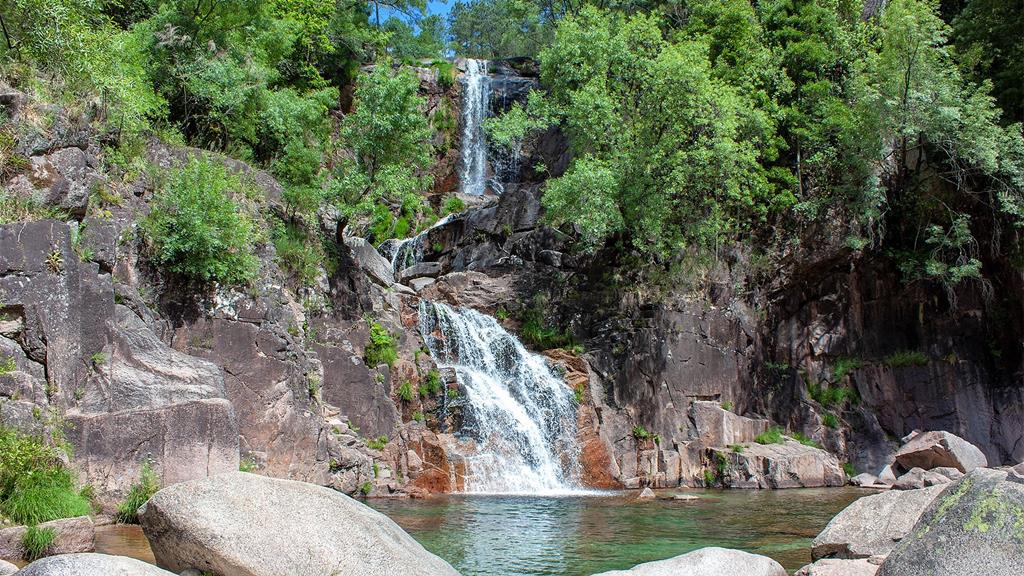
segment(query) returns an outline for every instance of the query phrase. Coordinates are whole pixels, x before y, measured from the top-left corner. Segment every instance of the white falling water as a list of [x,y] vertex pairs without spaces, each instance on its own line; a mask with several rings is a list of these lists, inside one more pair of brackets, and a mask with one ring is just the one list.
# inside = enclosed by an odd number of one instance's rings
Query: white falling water
[[462,118],[461,157],[460,179],[463,193],[471,195],[481,195],[485,192],[487,184],[487,148],[484,130],[484,122],[488,113],[490,93],[490,78],[488,74],[488,61],[469,59],[466,62],[466,69],[463,79],[462,108],[461,112]]
[[403,270],[423,261],[426,254],[427,240],[429,234],[434,229],[448,224],[458,214],[449,214],[441,219],[425,230],[413,237],[400,240],[389,240],[378,248],[383,256],[389,260],[396,275]]
[[421,301],[419,308],[421,334],[439,367],[453,369],[465,399],[460,435],[475,440],[475,449],[467,455],[466,491],[473,493],[557,494],[578,491],[580,471],[574,395],[562,379],[553,373],[542,356],[528,352],[519,341],[500,326],[495,319],[470,309],[455,309],[440,303]]

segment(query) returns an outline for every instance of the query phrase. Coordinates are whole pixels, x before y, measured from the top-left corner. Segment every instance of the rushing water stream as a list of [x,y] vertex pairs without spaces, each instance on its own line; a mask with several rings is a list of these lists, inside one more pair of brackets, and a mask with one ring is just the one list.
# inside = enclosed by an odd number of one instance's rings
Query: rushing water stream
[[467,455],[466,491],[472,493],[548,495],[578,491],[579,465],[579,447],[576,436],[576,405],[572,392],[561,378],[553,373],[542,356],[528,352],[518,340],[502,328],[495,319],[470,309],[455,309],[440,303],[421,301],[419,306],[420,332],[439,368],[453,370],[464,395],[463,422],[459,435],[473,440],[473,448]]

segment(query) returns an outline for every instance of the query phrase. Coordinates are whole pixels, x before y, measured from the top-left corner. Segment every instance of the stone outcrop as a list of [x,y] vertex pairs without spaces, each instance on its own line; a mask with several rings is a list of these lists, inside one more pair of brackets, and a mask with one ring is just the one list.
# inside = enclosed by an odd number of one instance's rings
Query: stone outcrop
[[81,553],[47,557],[31,563],[19,572],[17,576],[175,576],[173,573],[133,558],[103,554],[87,553]]
[[267,576],[285,574],[340,576],[400,574],[427,576],[458,575],[447,563],[428,552],[387,517],[333,490],[309,484],[235,472],[170,486],[155,494],[140,512],[140,520],[159,565],[176,572],[189,569],[241,576]]
[[919,490],[891,491],[863,497],[855,501],[833,518],[812,543],[812,558],[816,560],[824,558],[855,559],[888,555],[897,544],[906,537],[926,509],[944,490],[946,486],[936,486]]
[[0,559],[0,576],[10,576],[19,571],[19,567],[9,562]]
[[[54,540],[46,550],[45,555],[55,555],[88,552],[92,552],[95,548],[94,524],[88,516],[60,519],[39,524],[38,527],[43,530],[52,530],[56,533]],[[18,526],[0,530],[0,559],[20,560],[25,556],[22,544],[22,539],[26,531],[26,526]]]
[[803,567],[794,574],[794,576],[874,576],[880,568],[881,558],[874,557],[869,559],[865,558],[854,560],[832,559],[823,559]]
[[950,486],[927,507],[916,524],[883,563],[879,576],[913,576],[924,574],[935,576],[948,576],[968,574],[984,574],[988,576],[1007,576],[1019,574],[1024,551],[1024,486],[1020,478],[1003,471],[979,468],[969,473],[955,484]]
[[986,467],[988,463],[987,459],[980,449],[960,437],[945,431],[927,432],[916,435],[900,448],[895,457],[896,464],[904,470],[919,468],[926,470],[939,467],[952,467],[964,473],[980,467]]
[[721,576],[741,574],[745,576],[786,576],[787,573],[779,563],[767,557],[736,550],[714,547],[708,547],[665,560],[644,563],[627,570],[618,570],[601,573],[593,576],[677,576],[683,574],[687,576]]
[[836,457],[821,449],[805,445],[787,438],[782,444],[744,444],[741,453],[729,448],[712,450],[715,471],[721,470],[717,480],[724,486],[734,488],[767,488],[778,489],[785,488],[841,486],[846,483],[845,475]]
[[690,438],[701,442],[704,446],[713,447],[722,447],[753,442],[757,436],[767,431],[770,423],[766,420],[743,417],[721,407],[720,403],[707,401],[695,401],[690,404],[689,415],[691,430]]

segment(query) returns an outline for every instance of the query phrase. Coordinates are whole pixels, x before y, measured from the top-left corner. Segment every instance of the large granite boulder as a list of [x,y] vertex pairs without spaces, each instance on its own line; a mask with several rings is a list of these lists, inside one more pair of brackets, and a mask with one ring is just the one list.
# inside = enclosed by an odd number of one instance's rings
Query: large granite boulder
[[691,436],[700,441],[707,447],[722,447],[737,444],[753,442],[756,437],[767,430],[769,426],[769,421],[761,419],[753,419],[740,416],[722,408],[718,402],[708,401],[695,401],[690,405],[689,414],[691,429]]
[[[38,524],[40,529],[49,529],[54,531],[56,537],[44,553],[47,555],[54,555],[85,552],[92,552],[95,548],[94,539],[94,524],[88,516],[83,516],[72,518],[60,519]],[[17,526],[0,530],[0,559],[19,560],[25,556],[22,544],[23,537],[27,530],[25,526]]]
[[361,237],[345,237],[345,243],[352,251],[355,261],[371,280],[385,287],[391,286],[395,279],[395,272],[391,263],[378,252],[376,248]]
[[18,572],[19,568],[14,564],[0,559],[0,576],[10,576]]
[[969,442],[953,434],[943,431],[932,431],[916,435],[900,448],[895,457],[896,464],[904,470],[908,471],[916,467],[926,470],[939,467],[953,467],[965,473],[980,467],[986,467],[988,463],[987,458],[981,450]]
[[846,476],[836,457],[823,450],[788,439],[782,444],[745,444],[741,453],[730,449],[713,449],[713,465],[717,470],[719,461],[725,461],[724,471],[720,478],[722,484],[730,488],[767,489],[842,486],[846,484]]
[[[954,480],[948,476],[932,470],[925,470],[921,468],[914,468],[905,474],[899,477],[892,487],[897,490],[910,490],[939,485],[948,484]],[[953,470],[958,472],[955,468]]]
[[315,485],[235,472],[179,484],[160,490],[140,511],[140,521],[159,565],[175,572],[191,569],[235,576],[278,576],[284,574],[339,576],[367,576],[400,574],[412,576],[458,575],[450,565],[427,551],[387,517],[336,491]]
[[174,576],[173,573],[136,559],[120,556],[92,553],[80,553],[48,557],[34,562],[17,572],[17,576]]
[[692,552],[664,560],[640,564],[630,569],[604,572],[593,576],[729,576],[735,575],[752,576],[786,576],[787,572],[779,563],[770,558],[741,551],[716,547],[707,547]]
[[950,487],[929,505],[909,534],[890,554],[879,572],[880,576],[949,576],[971,574],[990,576],[1008,576],[1020,574],[1024,550],[1024,485],[1019,477],[1000,470],[976,469]]
[[854,560],[842,559],[822,559],[803,567],[794,574],[794,576],[874,576],[879,569],[881,560],[876,558],[869,559],[863,558]]
[[812,559],[817,560],[825,557],[847,559],[866,558],[877,555],[886,556],[909,532],[929,504],[944,490],[946,486],[934,486],[918,490],[890,491],[863,497],[855,501],[833,518],[812,543]]

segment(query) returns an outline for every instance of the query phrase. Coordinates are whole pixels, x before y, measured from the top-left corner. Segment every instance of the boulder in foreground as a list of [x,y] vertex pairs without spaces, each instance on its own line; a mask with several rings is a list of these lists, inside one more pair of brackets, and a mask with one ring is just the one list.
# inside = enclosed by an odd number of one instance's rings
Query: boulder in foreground
[[980,449],[964,439],[945,431],[934,431],[919,434],[915,436],[899,449],[895,457],[896,464],[906,471],[916,468],[927,470],[940,467],[950,467],[955,468],[964,473],[980,467],[984,467],[988,465],[987,459]]
[[851,559],[866,558],[875,555],[887,555],[908,534],[929,504],[944,490],[947,486],[934,486],[917,490],[889,491],[859,498],[833,518],[825,528],[814,540],[812,546],[812,559],[831,558]]
[[175,576],[172,573],[147,563],[132,558],[94,553],[80,553],[54,556],[35,561],[17,573],[17,576]]
[[787,576],[785,569],[777,562],[770,558],[741,551],[716,547],[707,547],[692,552],[664,560],[640,564],[628,570],[609,571],[593,576],[739,576]]
[[177,573],[189,569],[235,576],[279,576],[285,574],[301,574],[305,576],[381,576],[399,574],[410,576],[458,576],[457,572],[446,562],[430,553],[386,516],[334,490],[300,482],[270,478],[242,472],[234,472],[174,485],[157,492],[140,511],[140,521],[159,565]]
[[794,576],[874,576],[879,569],[880,559],[875,558],[871,559],[862,558],[854,560],[844,559],[822,559],[803,567],[794,574]]
[[1005,471],[978,468],[950,487],[930,504],[907,537],[903,539],[882,565],[879,576],[957,576],[971,574],[990,576],[1019,576],[1024,555],[1024,485]]
[[9,576],[17,572],[18,572],[19,568],[15,565],[9,562],[0,559],[0,576]]

